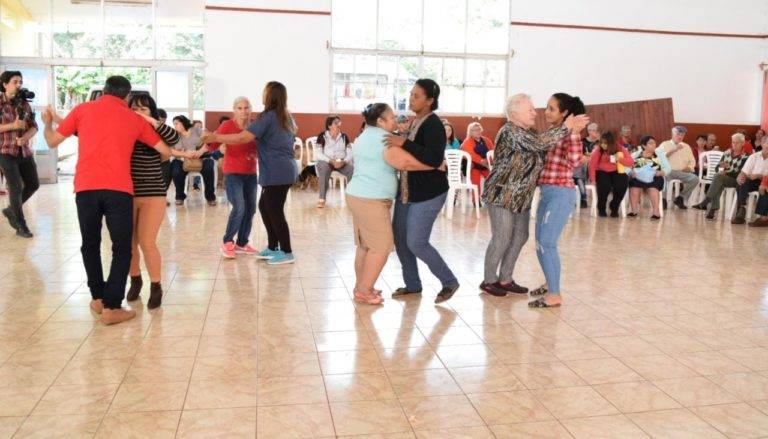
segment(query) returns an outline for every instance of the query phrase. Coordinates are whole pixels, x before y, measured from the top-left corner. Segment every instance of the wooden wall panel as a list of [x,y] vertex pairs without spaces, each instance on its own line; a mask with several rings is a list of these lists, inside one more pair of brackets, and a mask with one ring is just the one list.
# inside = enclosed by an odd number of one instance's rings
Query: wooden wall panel
[[[671,98],[660,99],[619,103],[587,105],[587,109],[591,119],[599,124],[602,130],[612,130],[617,135],[621,125],[631,125],[636,138],[649,133],[661,141],[670,138],[670,130],[676,123],[673,116],[673,104]],[[699,132],[716,133],[721,144],[727,144],[730,135],[738,128],[747,129],[752,136],[758,126],[679,123],[688,127],[690,133],[685,140],[692,144]],[[309,113],[294,113],[294,117],[299,127],[299,136],[303,139],[316,135],[322,131],[327,114]],[[341,114],[343,129],[351,138],[355,138],[361,130],[362,116],[357,114]],[[501,117],[486,117],[479,119],[488,135],[493,138],[506,120]],[[467,125],[476,118],[468,116],[448,116],[460,138],[465,138]],[[215,129],[219,117],[230,114],[226,112],[206,112],[206,128]],[[541,129],[546,127],[543,109],[539,109],[536,128]]]

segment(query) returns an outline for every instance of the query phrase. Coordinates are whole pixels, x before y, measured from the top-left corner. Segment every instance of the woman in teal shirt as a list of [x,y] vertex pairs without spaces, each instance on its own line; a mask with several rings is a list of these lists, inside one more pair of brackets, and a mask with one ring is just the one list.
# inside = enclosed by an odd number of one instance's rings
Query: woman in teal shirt
[[347,187],[347,204],[353,215],[353,227],[357,249],[355,261],[356,283],[354,289],[355,300],[361,303],[377,305],[382,303],[381,291],[373,288],[394,246],[394,241],[390,212],[393,200],[396,196],[398,184],[397,171],[402,170],[414,171],[435,169],[420,162],[400,147],[384,147],[384,136],[396,130],[397,124],[395,113],[386,103],[369,104],[363,113],[366,125],[364,130],[357,139],[352,150],[355,166],[355,175]]
[[443,119],[443,124],[445,129],[446,135],[446,150],[457,150],[461,148],[461,143],[459,139],[455,135],[455,131],[453,126],[447,119]]

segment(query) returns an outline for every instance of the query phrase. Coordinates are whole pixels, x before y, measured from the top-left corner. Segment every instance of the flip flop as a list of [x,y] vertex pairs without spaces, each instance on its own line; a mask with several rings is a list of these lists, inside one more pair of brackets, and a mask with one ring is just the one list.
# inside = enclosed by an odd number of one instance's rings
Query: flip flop
[[528,303],[529,308],[554,308],[559,307],[562,305],[560,303],[551,305],[546,302],[545,298],[542,297],[533,301]]

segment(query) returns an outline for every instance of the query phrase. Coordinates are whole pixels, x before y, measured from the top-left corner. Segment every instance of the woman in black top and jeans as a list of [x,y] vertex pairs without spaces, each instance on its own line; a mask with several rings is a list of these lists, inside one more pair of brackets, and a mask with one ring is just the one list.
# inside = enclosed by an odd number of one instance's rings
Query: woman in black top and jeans
[[[449,188],[446,171],[436,170],[425,171],[402,171],[400,181],[400,185],[394,211],[393,225],[396,251],[402,266],[405,287],[399,288],[393,293],[393,297],[422,293],[422,285],[418,271],[417,258],[425,262],[433,274],[441,281],[442,287],[434,303],[439,303],[450,299],[459,287],[458,281],[439,253],[429,242],[433,225],[445,202]],[[437,83],[430,79],[419,79],[411,91],[409,102],[409,107],[416,115],[407,137],[391,135],[384,138],[388,147],[402,147],[422,163],[437,168],[443,163],[446,144],[446,136],[442,121],[432,112],[437,109],[440,89]]]

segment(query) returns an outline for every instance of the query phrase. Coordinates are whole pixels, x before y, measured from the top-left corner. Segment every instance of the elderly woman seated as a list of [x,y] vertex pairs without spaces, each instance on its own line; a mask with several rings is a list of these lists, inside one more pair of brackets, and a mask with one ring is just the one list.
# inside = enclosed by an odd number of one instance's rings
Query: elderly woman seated
[[[665,181],[664,177],[670,172],[671,168],[667,160],[663,150],[657,149],[657,144],[655,138],[651,136],[645,136],[640,141],[639,145],[642,149],[633,155],[634,162],[633,169],[629,182],[630,210],[629,217],[636,217],[639,210],[640,199],[641,193],[645,192],[649,197],[652,207],[652,213],[651,220],[660,220],[661,191],[663,190]],[[653,174],[647,180],[643,175],[649,168]]]
[[488,152],[494,149],[494,145],[490,138],[483,135],[483,126],[478,122],[473,122],[468,125],[467,132],[467,137],[461,146],[461,150],[467,152],[471,157],[470,181],[480,189],[480,182],[481,178],[488,178],[490,168],[487,157]]

